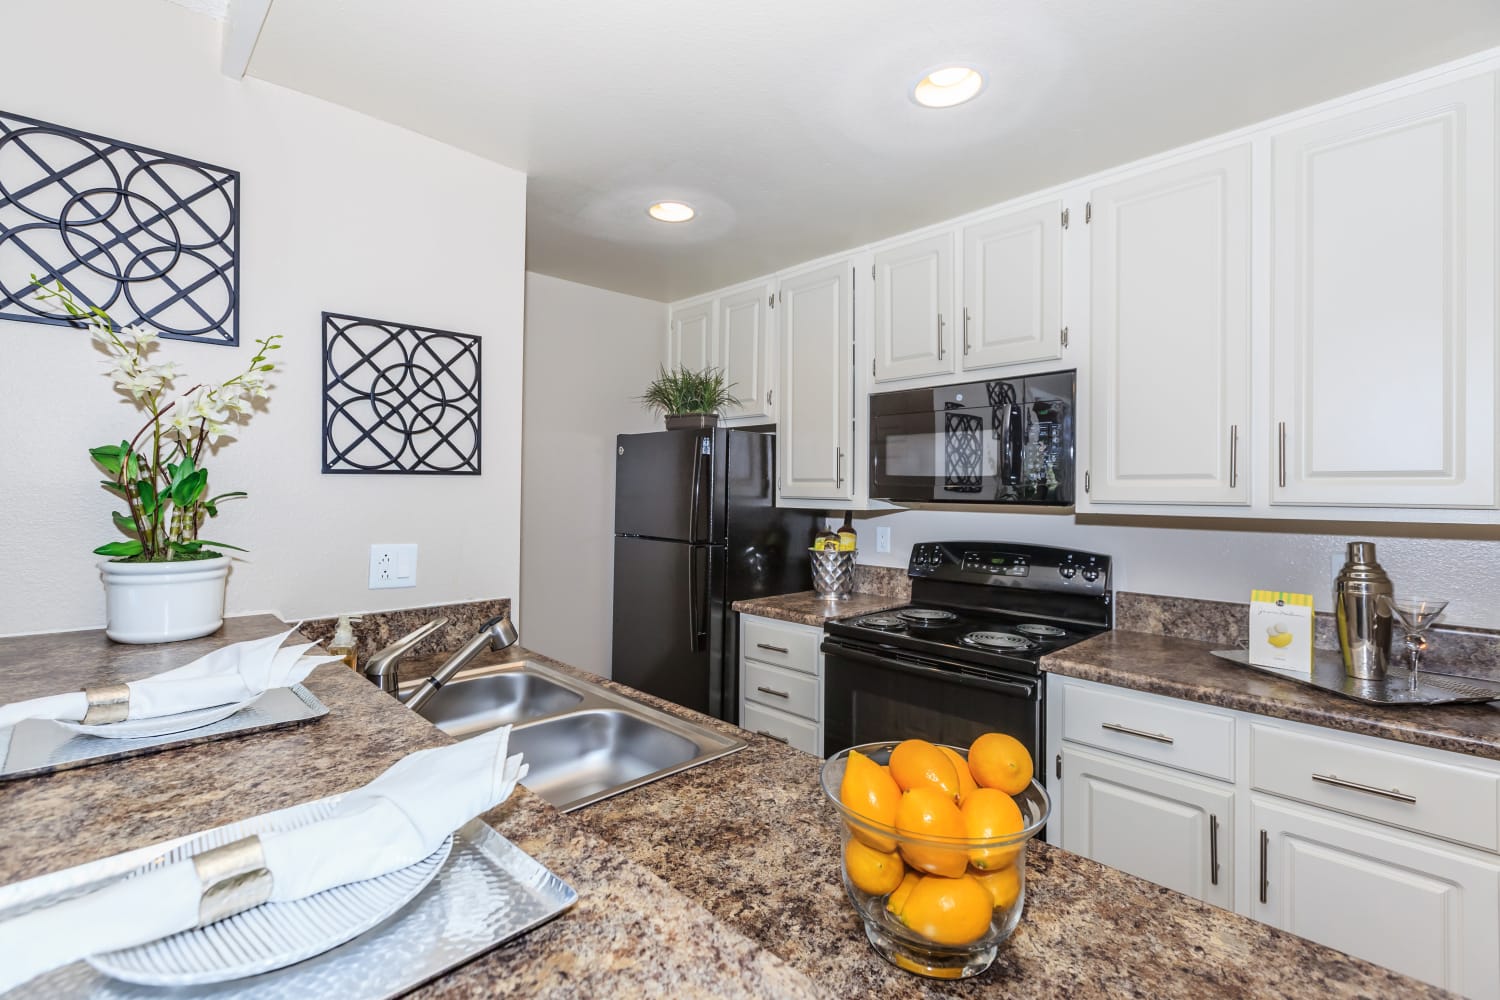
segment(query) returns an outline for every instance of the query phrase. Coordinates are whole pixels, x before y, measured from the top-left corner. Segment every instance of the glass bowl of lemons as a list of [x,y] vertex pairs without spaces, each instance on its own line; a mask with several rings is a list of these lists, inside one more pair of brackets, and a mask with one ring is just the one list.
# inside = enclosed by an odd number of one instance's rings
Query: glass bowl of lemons
[[912,740],[872,743],[845,749],[826,760],[821,773],[822,789],[842,819],[841,870],[846,891],[863,920],[867,938],[878,953],[902,969],[932,978],[961,979],[984,973],[1020,921],[1024,904],[1026,844],[1044,828],[1052,808],[1047,792],[1033,777],[1033,761],[1022,743],[1003,733],[981,735],[968,749]]

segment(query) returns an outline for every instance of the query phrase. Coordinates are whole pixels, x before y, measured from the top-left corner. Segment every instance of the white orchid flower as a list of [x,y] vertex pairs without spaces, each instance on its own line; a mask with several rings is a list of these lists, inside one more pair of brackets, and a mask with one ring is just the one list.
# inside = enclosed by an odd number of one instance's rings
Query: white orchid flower
[[145,347],[157,341],[159,337],[157,332],[142,325],[138,324],[122,329],[122,338],[135,344],[139,347]]
[[227,425],[221,422],[209,421],[206,425],[206,431],[209,443],[214,444],[222,437],[229,433],[229,429]]

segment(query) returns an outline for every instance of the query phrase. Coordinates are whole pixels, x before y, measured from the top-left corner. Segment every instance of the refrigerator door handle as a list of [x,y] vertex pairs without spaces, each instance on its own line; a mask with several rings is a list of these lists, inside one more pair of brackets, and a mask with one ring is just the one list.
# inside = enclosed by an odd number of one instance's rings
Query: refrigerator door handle
[[699,513],[701,502],[701,473],[703,462],[700,443],[702,439],[698,439],[694,445],[693,468],[691,483],[691,503],[689,541],[695,543],[701,540],[698,533]]
[[[690,651],[697,652],[703,648],[701,644],[707,630],[706,616],[710,606],[707,597],[707,583],[705,579],[700,587],[699,558],[700,546],[688,546],[688,601],[689,647]],[[700,590],[704,592],[700,607]]]

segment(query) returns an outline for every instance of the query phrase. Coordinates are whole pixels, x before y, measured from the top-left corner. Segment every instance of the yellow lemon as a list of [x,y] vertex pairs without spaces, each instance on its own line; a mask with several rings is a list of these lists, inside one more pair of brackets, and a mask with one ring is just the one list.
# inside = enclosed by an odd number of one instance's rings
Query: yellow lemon
[[[994,788],[978,788],[966,799],[961,811],[965,827],[965,836],[971,840],[990,841],[1007,838],[1019,833],[1025,825],[1021,811],[1010,795]],[[1010,865],[1021,849],[1020,844],[1005,847],[973,849],[969,851],[969,860],[974,867],[983,870],[997,869]]]
[[1013,737],[1002,733],[986,733],[975,740],[970,749],[968,763],[973,776],[979,786],[999,789],[1009,795],[1018,795],[1028,787],[1033,776],[1033,762],[1027,748]]
[[964,875],[953,879],[928,875],[921,878],[911,891],[899,916],[903,923],[917,934],[937,944],[955,946],[968,944],[981,938],[990,928],[994,906],[992,895],[973,876]]
[[845,869],[852,883],[862,891],[872,895],[883,896],[896,890],[901,884],[906,871],[900,856],[897,852],[880,852],[851,837],[845,845],[844,856]]
[[[847,760],[840,790],[840,800],[846,808],[873,824],[887,828],[893,828],[902,793],[886,769],[867,756],[852,750]],[[852,834],[875,851],[890,852],[896,849],[895,838],[884,837],[850,824]]]
[[912,889],[920,879],[919,874],[907,870],[897,888],[891,892],[887,900],[887,908],[890,912],[899,916]]
[[959,787],[958,801],[961,805],[967,797],[977,786],[967,763],[959,753],[947,746],[938,746],[939,751],[953,763],[958,777]]
[[1017,865],[1008,865],[997,870],[971,873],[990,894],[996,909],[1006,909],[1013,905],[1019,896],[1021,889],[1020,873]]
[[955,799],[960,795],[960,780],[953,762],[934,744],[920,739],[909,739],[898,744],[891,752],[889,762],[891,776],[903,791],[909,791],[921,787],[934,788]]
[[[897,813],[895,824],[898,833],[924,839],[948,839],[961,840],[965,835],[962,814],[951,797],[935,788],[920,787],[903,794]],[[912,867],[931,874],[955,877],[962,875],[968,863],[967,851],[960,847],[948,848],[904,842],[900,844],[901,854]]]

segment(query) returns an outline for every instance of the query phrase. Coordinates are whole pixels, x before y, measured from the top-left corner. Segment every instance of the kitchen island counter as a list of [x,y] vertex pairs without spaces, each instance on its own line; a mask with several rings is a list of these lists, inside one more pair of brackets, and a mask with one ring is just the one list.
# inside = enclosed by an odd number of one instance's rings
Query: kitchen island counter
[[[764,997],[937,996],[1199,997],[1207,995],[1348,996],[1438,996],[1439,992],[1356,959],[1042,844],[1029,853],[1026,916],[989,973],[963,985],[920,979],[891,967],[870,949],[839,881],[839,831],[819,789],[817,759],[649,697],[634,695],[658,708],[750,741],[744,751],[564,816],[524,789],[484,819],[579,890],[579,903],[561,917],[416,991],[421,997],[760,996]],[[409,751],[446,742],[448,738],[338,664],[317,669],[306,684],[331,709],[327,718],[305,725],[0,785],[0,884],[360,786]],[[0,640],[0,655],[16,698],[153,673],[222,643],[276,632],[276,620],[264,616],[230,621],[216,637],[164,647],[119,647],[94,632]],[[591,681],[598,678],[542,656],[514,650],[477,659],[476,664],[530,658]],[[408,677],[436,663],[411,661]]]

